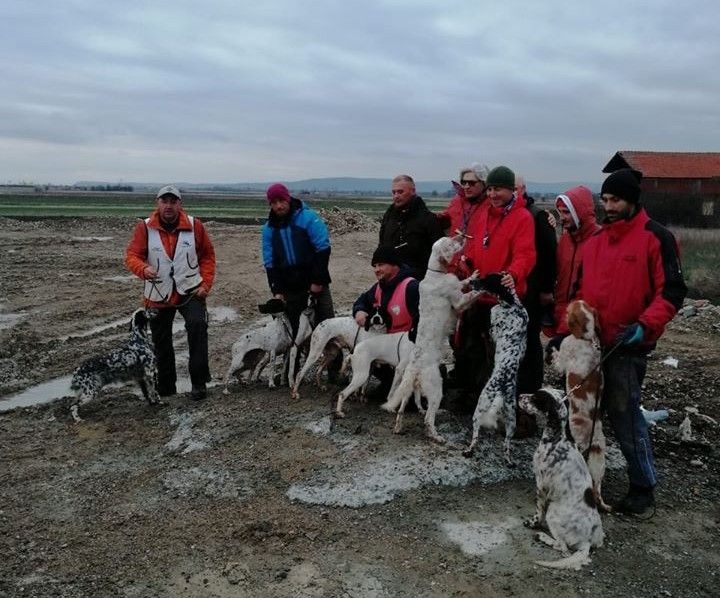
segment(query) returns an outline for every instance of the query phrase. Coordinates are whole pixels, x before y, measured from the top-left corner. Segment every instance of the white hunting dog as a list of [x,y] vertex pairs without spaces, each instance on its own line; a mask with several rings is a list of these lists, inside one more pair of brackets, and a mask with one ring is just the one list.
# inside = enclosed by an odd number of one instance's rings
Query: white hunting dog
[[479,295],[478,291],[463,292],[464,287],[477,277],[476,272],[462,282],[453,274],[446,272],[450,261],[464,246],[466,236],[459,234],[453,237],[443,237],[434,243],[429,261],[426,276],[419,284],[419,320],[416,343],[398,386],[381,407],[388,412],[398,411],[394,432],[400,433],[402,425],[402,415],[410,395],[414,393],[416,403],[420,402],[421,395],[427,398],[427,410],[425,414],[425,429],[428,436],[439,444],[446,441],[436,430],[435,419],[442,397],[442,379],[439,366],[443,357],[443,348],[445,340],[455,327],[457,315],[469,307]]
[[[342,419],[345,415],[342,409],[343,403],[349,396],[366,384],[370,375],[370,370],[373,362],[377,362],[387,364],[396,368],[390,392],[395,388],[399,379],[409,360],[414,344],[409,338],[406,331],[386,334],[378,334],[368,337],[357,345],[354,351],[344,360],[343,371],[350,364],[352,368],[352,378],[348,386],[339,393],[335,414]],[[421,408],[418,400],[418,408]]]
[[231,361],[224,379],[224,394],[229,394],[228,386],[232,374],[238,370],[242,371],[251,370],[247,382],[256,382],[266,365],[269,365],[268,384],[270,388],[275,388],[275,363],[277,355],[285,354],[291,346],[299,346],[312,334],[312,322],[314,318],[314,306],[310,305],[300,315],[297,334],[293,340],[290,320],[284,311],[272,314],[272,320],[264,325],[249,331],[233,344],[231,351]]
[[521,395],[520,407],[527,412],[541,417],[546,420],[541,440],[534,454],[533,463],[537,491],[535,515],[525,523],[528,527],[539,530],[548,529],[549,535],[540,530],[536,538],[568,556],[554,562],[540,561],[536,564],[548,567],[580,570],[583,565],[590,563],[589,552],[593,548],[602,546],[604,535],[601,518],[596,507],[591,477],[588,468],[573,439],[568,426],[567,401],[559,390],[544,388],[531,395]]
[[569,303],[566,314],[568,327],[571,334],[563,340],[558,351],[554,351],[550,357],[553,367],[566,377],[566,392],[569,399],[570,409],[569,425],[578,448],[585,457],[593,482],[593,489],[598,507],[607,513],[613,509],[602,500],[601,486],[605,471],[606,442],[602,426],[602,417],[599,410],[603,387],[603,375],[601,365],[601,350],[599,338],[599,325],[597,312],[583,300],[577,300]]
[[[291,398],[300,399],[299,386],[310,368],[327,352],[327,344],[334,340],[339,346],[352,352],[358,343],[373,335],[386,333],[386,328],[384,323],[375,324],[366,328],[360,327],[352,316],[341,316],[327,319],[319,323],[312,333],[310,340],[310,347],[304,364],[292,383]],[[322,369],[320,368],[316,376],[319,386],[319,379]],[[367,319],[370,325],[371,317]]]

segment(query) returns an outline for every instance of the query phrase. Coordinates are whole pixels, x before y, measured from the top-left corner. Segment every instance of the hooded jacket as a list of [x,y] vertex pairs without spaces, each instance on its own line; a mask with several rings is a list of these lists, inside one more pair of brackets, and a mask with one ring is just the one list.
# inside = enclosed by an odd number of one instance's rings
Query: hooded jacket
[[613,346],[626,327],[636,322],[641,324],[644,330],[644,338],[640,348],[652,349],[668,323],[682,305],[687,290],[681,271],[678,246],[671,232],[649,217],[643,207],[632,218],[604,224],[599,232],[591,237],[584,246],[580,273],[578,298],[582,298],[599,312],[602,345],[606,348]]
[[392,204],[386,211],[382,220],[379,236],[379,244],[394,247],[405,265],[411,269],[413,275],[419,280],[423,278],[425,274],[433,243],[443,236],[441,224],[434,214],[430,212],[421,197],[415,195],[404,208],[398,209]]
[[582,259],[582,250],[587,240],[601,228],[596,220],[595,209],[591,190],[583,186],[576,186],[557,197],[556,205],[563,205],[571,212],[576,229],[569,232],[565,229],[559,240],[556,255],[557,277],[554,291],[555,303],[554,313],[556,326],[566,318],[566,309],[576,289],[578,273]]
[[327,285],[331,282],[328,267],[331,250],[328,230],[326,225],[316,212],[304,205],[302,201],[291,197],[290,211],[285,217],[279,217],[271,210],[267,221],[262,228],[262,248],[263,262],[267,275],[269,286],[273,294],[280,294],[288,292],[307,291],[311,284]]
[[[170,259],[174,258],[180,233],[193,231],[200,276],[202,280],[201,284],[209,293],[214,282],[216,265],[215,250],[205,228],[199,219],[193,217],[193,223],[184,211],[180,210],[177,224],[174,230],[167,230],[161,223],[159,213],[156,209],[148,219],[146,223],[143,219],[138,222],[126,249],[125,262],[127,269],[140,278],[144,280],[144,270],[148,263],[148,227],[158,231],[163,248]],[[187,297],[181,296],[174,287],[171,294],[166,302],[154,302],[146,298],[144,302],[147,307],[155,307],[160,308],[178,305]]]

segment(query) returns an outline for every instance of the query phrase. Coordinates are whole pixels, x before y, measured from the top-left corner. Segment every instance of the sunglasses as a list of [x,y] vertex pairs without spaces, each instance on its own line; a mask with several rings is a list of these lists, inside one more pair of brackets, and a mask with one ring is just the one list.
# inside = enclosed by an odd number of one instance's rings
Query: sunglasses
[[460,183],[461,185],[466,186],[464,185],[473,186],[477,184],[481,182],[478,180],[461,180]]

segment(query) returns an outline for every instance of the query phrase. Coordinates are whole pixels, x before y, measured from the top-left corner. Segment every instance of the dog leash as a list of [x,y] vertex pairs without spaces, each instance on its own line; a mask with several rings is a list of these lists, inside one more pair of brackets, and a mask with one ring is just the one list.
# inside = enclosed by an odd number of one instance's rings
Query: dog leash
[[403,337],[408,333],[403,333],[400,337],[398,341],[396,349],[397,353],[397,357],[398,363],[399,365],[401,357],[400,354],[400,347]]

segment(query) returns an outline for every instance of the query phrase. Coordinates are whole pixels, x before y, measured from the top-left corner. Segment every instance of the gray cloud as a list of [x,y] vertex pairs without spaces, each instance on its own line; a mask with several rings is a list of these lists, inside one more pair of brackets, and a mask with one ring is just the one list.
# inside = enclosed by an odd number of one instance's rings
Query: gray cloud
[[459,0],[444,3],[388,0],[296,2],[271,0],[253,8],[233,1],[161,1],[32,3],[10,0],[0,10],[6,33],[0,39],[0,75],[5,84],[0,104],[0,179],[69,182],[82,178],[121,180],[245,181],[330,176],[388,176],[404,170],[421,179],[450,178],[460,165],[476,161],[510,164],[532,181],[601,180],[601,168],[616,149],[717,151],[720,46],[715,29],[720,10],[707,2],[657,2],[639,7],[615,0],[596,5],[550,1],[535,5],[514,1],[496,3]]

